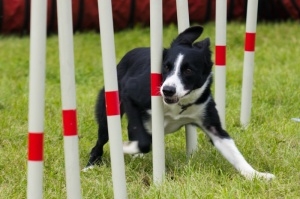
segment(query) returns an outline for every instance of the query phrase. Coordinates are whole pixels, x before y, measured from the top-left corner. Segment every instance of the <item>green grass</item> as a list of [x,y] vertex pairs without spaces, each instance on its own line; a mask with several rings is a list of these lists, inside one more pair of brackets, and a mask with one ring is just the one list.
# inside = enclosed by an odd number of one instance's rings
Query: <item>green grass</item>
[[[199,150],[187,161],[185,155],[185,138],[182,130],[166,137],[166,177],[164,183],[160,186],[154,186],[152,180],[152,159],[151,152],[142,159],[125,156],[128,198],[135,199],[172,198],[176,199],[213,198],[300,198],[300,160],[299,156],[300,146],[300,123],[291,121],[291,117],[300,117],[299,93],[300,77],[300,52],[299,23],[288,22],[279,24],[259,24],[257,30],[254,85],[253,92],[253,105],[251,123],[247,129],[242,129],[239,123],[245,24],[228,23],[227,42],[227,61],[226,128],[235,140],[238,147],[252,166],[260,171],[270,172],[276,174],[276,179],[270,182],[257,180],[247,181],[217,152],[207,140],[203,133],[199,133]],[[27,145],[29,50],[29,38],[13,36],[6,37],[0,36],[0,120],[1,133],[0,142],[0,198],[26,198],[27,158]],[[80,167],[84,167],[87,161],[91,147],[95,144],[97,127],[94,118],[94,105],[98,90],[103,84],[100,43],[99,34],[93,32],[74,34],[78,120],[78,128],[80,139]],[[44,185],[44,198],[66,198],[61,113],[61,103],[58,56],[58,41],[57,36],[53,35],[47,39],[47,50],[45,130]],[[82,198],[113,198],[109,150],[105,145],[104,164],[86,173],[81,173]],[[130,49],[141,46],[149,46],[149,28],[136,28],[132,30],[126,30],[115,34],[117,61]],[[176,26],[169,26],[164,29],[164,45],[166,48],[177,34]],[[212,50],[214,51],[214,23],[205,24],[205,29],[202,38],[210,37]],[[126,128],[124,118],[123,123],[124,132]],[[124,133],[124,139],[128,139]]]

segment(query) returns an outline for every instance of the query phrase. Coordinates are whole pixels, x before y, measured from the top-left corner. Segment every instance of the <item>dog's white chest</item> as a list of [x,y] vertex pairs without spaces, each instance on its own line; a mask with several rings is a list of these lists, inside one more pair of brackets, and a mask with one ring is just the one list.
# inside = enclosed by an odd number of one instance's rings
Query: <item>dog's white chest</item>
[[182,108],[181,106],[177,105],[164,105],[164,119],[165,133],[172,133],[174,132],[184,125],[189,124],[195,124],[200,125],[201,117],[203,117],[204,113],[204,106],[202,105],[193,105],[186,108]]
[[[205,113],[205,104],[199,105],[194,105],[190,106],[185,109],[184,109],[180,106],[176,104],[174,105],[164,105],[164,126],[165,134],[173,133],[183,126],[187,124],[195,124],[199,126],[202,126],[202,118],[204,117]],[[152,133],[151,119],[144,122],[145,127],[149,133]],[[149,109],[148,113],[151,115],[151,111]]]

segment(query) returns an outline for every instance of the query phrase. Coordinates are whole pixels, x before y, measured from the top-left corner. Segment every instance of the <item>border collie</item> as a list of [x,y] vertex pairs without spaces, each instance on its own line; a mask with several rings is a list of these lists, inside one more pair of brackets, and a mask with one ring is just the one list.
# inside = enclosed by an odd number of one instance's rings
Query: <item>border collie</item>
[[[274,174],[258,172],[246,161],[227,132],[222,128],[221,124],[210,89],[212,82],[212,68],[213,64],[211,60],[210,42],[209,38],[196,42],[195,41],[201,34],[204,29],[200,26],[195,26],[187,29],[179,35],[171,44],[170,49],[163,49],[162,78],[163,81],[160,90],[164,105],[164,128],[166,134],[175,132],[183,126],[187,124],[191,124],[200,128],[209,138],[218,151],[247,179],[252,179],[256,177],[269,180],[275,177]],[[129,141],[124,143],[123,148],[124,153],[131,154],[148,153],[151,149],[152,140],[151,133],[151,107],[150,84],[150,48],[136,48],[127,53],[122,59],[117,67],[120,104],[121,115],[126,114],[128,119],[128,133]],[[92,167],[100,162],[103,154],[103,147],[108,141],[108,133],[104,91],[104,87],[100,92],[97,100],[96,109],[96,118],[99,126],[98,131],[98,139],[95,146],[91,151],[89,161],[85,169]]]

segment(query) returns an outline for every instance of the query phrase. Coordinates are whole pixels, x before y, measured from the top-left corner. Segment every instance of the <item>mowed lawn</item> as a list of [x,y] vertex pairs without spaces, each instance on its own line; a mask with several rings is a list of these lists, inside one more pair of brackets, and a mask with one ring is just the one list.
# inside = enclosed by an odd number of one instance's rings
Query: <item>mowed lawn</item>
[[[219,154],[199,129],[198,150],[188,161],[185,155],[185,138],[183,130],[166,137],[166,179],[160,186],[154,186],[152,178],[152,152],[141,158],[125,157],[128,199],[151,199],[155,198],[170,199],[219,198],[300,198],[300,124],[290,119],[300,117],[300,46],[299,23],[289,22],[285,23],[260,23],[257,28],[252,116],[250,124],[247,129],[240,128],[240,113],[245,23],[229,23],[227,27],[227,41],[226,128],[247,160],[255,169],[276,174],[276,179],[270,182],[259,180],[247,181]],[[26,198],[27,176],[28,87],[29,77],[29,37],[9,36],[0,36],[0,194],[0,198],[20,199]],[[94,146],[97,136],[97,126],[94,119],[94,106],[98,90],[103,86],[102,64],[99,33],[94,32],[76,34],[74,35],[78,124],[80,158],[80,167],[83,168],[87,162],[90,150]],[[65,174],[62,130],[61,103],[59,70],[58,41],[57,35],[50,35],[47,40],[47,60],[46,79],[44,173],[44,198],[51,199],[66,198]],[[109,148],[106,144],[102,166],[81,174],[81,190],[83,198],[113,198]],[[136,47],[149,46],[150,28],[135,27],[137,28],[122,31],[115,34],[117,61],[129,50]],[[177,27],[172,25],[164,28],[164,47],[168,47],[170,43],[177,34]],[[203,25],[205,29],[202,38],[210,37],[212,50],[214,53],[215,29],[214,22]],[[127,141],[126,128],[126,118],[123,118],[123,138]]]

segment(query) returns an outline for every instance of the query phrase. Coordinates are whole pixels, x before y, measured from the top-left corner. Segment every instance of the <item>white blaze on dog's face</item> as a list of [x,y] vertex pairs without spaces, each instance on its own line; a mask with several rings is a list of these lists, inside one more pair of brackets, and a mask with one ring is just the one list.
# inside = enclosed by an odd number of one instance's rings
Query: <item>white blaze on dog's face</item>
[[165,70],[169,70],[168,73],[169,74],[163,83],[161,87],[160,91],[166,103],[177,103],[181,97],[182,97],[188,93],[188,90],[185,90],[182,81],[180,77],[180,69],[184,58],[184,54],[179,53],[173,64],[173,67],[170,65],[165,66]]

